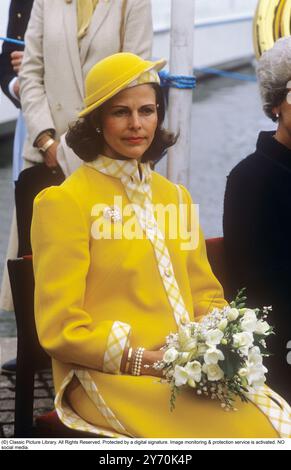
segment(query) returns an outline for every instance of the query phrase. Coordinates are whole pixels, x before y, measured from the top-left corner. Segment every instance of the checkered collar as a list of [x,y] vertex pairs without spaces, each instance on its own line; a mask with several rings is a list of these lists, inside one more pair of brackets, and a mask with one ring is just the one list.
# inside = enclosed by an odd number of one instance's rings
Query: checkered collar
[[107,157],[103,155],[99,155],[97,159],[91,162],[87,162],[86,165],[91,167],[107,175],[120,179],[125,186],[129,183],[134,184],[138,186],[151,183],[152,177],[152,170],[149,162],[145,163],[138,163],[136,159],[124,160],[120,160]]

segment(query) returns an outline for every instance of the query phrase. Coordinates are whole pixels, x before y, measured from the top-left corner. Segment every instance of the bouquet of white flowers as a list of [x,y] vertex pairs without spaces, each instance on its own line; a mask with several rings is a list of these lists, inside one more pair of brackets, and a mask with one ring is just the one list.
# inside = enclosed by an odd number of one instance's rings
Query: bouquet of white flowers
[[260,309],[253,309],[245,308],[244,289],[238,293],[235,300],[223,309],[214,309],[211,313],[204,317],[200,323],[195,322],[180,326],[177,333],[171,333],[166,339],[165,352],[162,360],[154,364],[154,368],[163,371],[164,380],[171,385],[171,411],[175,406],[176,395],[180,388],[187,386],[192,388],[197,395],[205,395],[212,399],[218,399],[226,411],[235,410],[233,403],[235,396],[239,396],[242,401],[248,401],[246,394],[250,389],[257,389],[264,385],[267,370],[263,363],[263,357],[269,355],[266,348],[265,338],[274,332],[271,326],[267,323],[266,319],[271,307],[264,307]]

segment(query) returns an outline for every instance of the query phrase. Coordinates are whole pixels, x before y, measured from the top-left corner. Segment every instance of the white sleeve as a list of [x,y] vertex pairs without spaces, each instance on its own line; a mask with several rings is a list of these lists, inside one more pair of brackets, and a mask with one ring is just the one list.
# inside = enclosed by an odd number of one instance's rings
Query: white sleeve
[[145,59],[150,59],[152,55],[153,33],[153,27],[151,3],[151,0],[132,0],[128,2],[128,6],[126,11],[124,32],[123,51],[126,52],[131,52]]
[[31,142],[34,143],[37,137],[44,131],[50,129],[54,130],[55,127],[47,98],[44,82],[43,34],[43,28],[44,14],[43,10],[44,0],[34,0],[32,11],[25,37],[25,47],[23,60],[21,69],[19,73],[20,85],[20,96],[22,108]]
[[17,75],[16,77],[15,77],[9,82],[8,89],[10,94],[15,100],[20,101],[19,97],[14,93],[14,85],[15,83],[18,79]]

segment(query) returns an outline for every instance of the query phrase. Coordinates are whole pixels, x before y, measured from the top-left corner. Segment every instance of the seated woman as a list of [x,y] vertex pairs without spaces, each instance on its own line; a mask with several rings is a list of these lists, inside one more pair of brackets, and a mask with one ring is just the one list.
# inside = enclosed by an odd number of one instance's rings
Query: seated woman
[[270,342],[270,351],[274,354],[265,361],[269,371],[268,378],[269,384],[291,402],[291,364],[287,362],[288,343],[291,339],[291,303],[289,298],[291,281],[291,246],[290,242],[291,224],[291,123],[291,37],[278,40],[273,48],[264,53],[258,63],[257,73],[264,111],[269,118],[278,123],[277,129],[273,132],[260,132],[255,152],[243,160],[233,169],[228,177],[225,195],[224,210],[224,233],[226,253],[235,288],[245,287],[250,306],[272,305],[273,311],[270,320],[274,327],[276,334]]
[[[182,186],[177,186],[152,170],[151,166],[177,138],[163,129],[164,107],[157,71],[164,66],[165,61],[149,62],[129,53],[121,53],[109,57],[96,64],[86,78],[85,108],[80,114],[81,119],[72,126],[67,135],[67,142],[85,163],[60,186],[43,190],[35,199],[32,229],[33,258],[35,278],[35,308],[37,328],[41,344],[52,357],[56,395],[55,405],[60,419],[69,427],[107,436],[156,437],[275,437],[281,435],[277,424],[253,403],[236,403],[238,412],[226,413],[216,402],[198,397],[190,390],[181,391],[174,413],[169,410],[170,386],[159,383],[161,372],[151,366],[163,356],[161,349],[168,334],[177,330],[178,325],[203,316],[213,308],[226,306],[221,286],[213,274],[207,259],[202,232],[192,243],[186,243],[184,230],[175,237],[168,217],[163,225],[157,222],[153,209],[158,205],[176,210],[181,201],[190,212],[192,202],[189,192]],[[197,220],[194,231],[199,228]],[[189,222],[188,216],[182,220]]]

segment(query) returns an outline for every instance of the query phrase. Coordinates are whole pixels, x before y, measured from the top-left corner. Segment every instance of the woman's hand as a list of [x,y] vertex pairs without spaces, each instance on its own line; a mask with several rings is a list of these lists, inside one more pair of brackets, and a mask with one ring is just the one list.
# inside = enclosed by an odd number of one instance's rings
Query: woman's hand
[[54,168],[58,166],[57,155],[57,151],[58,143],[56,140],[47,150],[43,155],[44,161],[45,164],[50,168]]
[[[145,350],[143,354],[141,366],[141,375],[149,375],[159,377],[163,377],[162,371],[158,370],[153,367],[153,364],[163,359],[164,351],[159,350],[155,351]],[[129,349],[126,349],[124,352],[121,364],[121,372],[125,372],[127,360]],[[135,348],[132,352],[131,359],[128,372],[131,375],[135,356]]]
[[[162,371],[154,368],[153,365],[155,363],[162,360],[164,353],[165,352],[160,350],[154,351],[145,350],[143,356],[142,360],[141,375],[149,375],[159,377],[163,377]],[[150,366],[148,367],[145,366]]]
[[[44,163],[50,168],[54,168],[58,166],[57,155],[57,148],[59,144],[58,140],[53,142],[43,154]],[[36,142],[37,147],[40,149],[51,137],[45,131],[44,133],[40,135]]]
[[13,51],[10,56],[11,58],[11,62],[13,69],[16,74],[18,74],[20,70],[23,58],[24,52],[22,51]]

